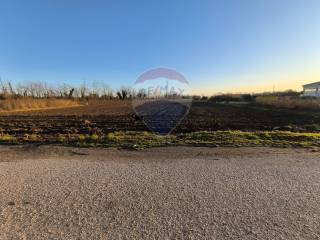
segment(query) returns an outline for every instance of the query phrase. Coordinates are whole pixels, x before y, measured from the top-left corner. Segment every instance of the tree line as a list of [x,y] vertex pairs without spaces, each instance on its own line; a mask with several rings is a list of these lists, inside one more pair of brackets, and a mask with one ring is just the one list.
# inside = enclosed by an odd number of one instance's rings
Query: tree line
[[116,98],[121,99],[127,99],[133,97],[134,91],[132,88],[124,86],[116,90],[114,90],[106,84],[102,83],[95,83],[90,86],[84,82],[76,86],[68,84],[62,84],[56,87],[50,86],[45,82],[29,82],[22,84],[14,84],[9,81],[5,81],[0,78],[0,99],[15,98],[53,98],[76,99],[96,98],[99,99],[112,99]]
[[[148,98],[153,97],[144,89],[136,89],[127,86],[123,86],[118,89],[114,90],[108,85],[102,82],[94,82],[90,85],[85,82],[78,85],[62,84],[58,86],[54,87],[49,85],[45,82],[29,82],[22,84],[14,84],[9,81],[3,81],[0,77],[0,99],[15,98],[52,98],[75,99],[121,99],[121,100],[137,98]],[[170,97],[174,98],[179,97],[174,93],[170,93],[165,95],[165,97]]]
[[[148,94],[144,91],[140,91],[128,86],[123,86],[118,89],[114,90],[108,85],[102,82],[93,82],[91,85],[84,82],[78,85],[62,84],[56,87],[50,86],[45,82],[39,82],[33,81],[22,84],[14,84],[7,80],[5,81],[0,78],[0,99],[17,98],[51,98],[74,99],[120,99],[122,100],[136,98],[146,98]],[[197,100],[217,102],[239,101],[252,102],[259,96],[284,96],[297,97],[301,95],[301,92],[289,90],[287,91],[270,93],[250,94],[220,94],[209,96],[202,95],[184,96],[182,97],[192,97],[193,100]]]

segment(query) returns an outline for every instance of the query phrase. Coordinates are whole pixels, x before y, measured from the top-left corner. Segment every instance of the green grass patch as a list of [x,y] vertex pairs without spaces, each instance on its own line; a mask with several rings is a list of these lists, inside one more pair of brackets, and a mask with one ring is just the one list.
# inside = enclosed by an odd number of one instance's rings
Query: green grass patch
[[5,144],[13,144],[17,143],[17,141],[16,137],[13,136],[8,134],[1,134],[0,137],[0,143]]
[[117,132],[109,133],[106,135],[92,138],[92,136],[85,141],[75,141],[74,143],[79,146],[100,146],[104,146],[106,147],[111,146],[125,148],[141,149],[153,147],[172,146],[207,146],[211,147],[228,146],[232,147],[251,146],[251,147],[256,146],[263,147],[261,146],[284,147],[311,147],[320,146],[320,133],[296,133],[283,131],[261,132],[223,131],[210,131],[198,132],[175,135],[161,136],[148,132],[142,132],[121,131]]
[[58,143],[69,146],[90,147],[111,147],[135,149],[141,149],[154,147],[171,146],[202,146],[217,147],[221,146],[234,147],[261,147],[265,146],[276,147],[320,147],[320,133],[298,133],[286,131],[260,131],[254,132],[232,131],[206,131],[164,136],[160,136],[149,132],[123,131],[111,132],[113,133],[88,135],[78,134],[59,134],[55,136],[44,136],[40,134],[25,135],[21,137],[4,134],[0,134],[0,143],[12,144],[21,143]]
[[231,131],[216,131],[214,132],[198,132],[187,134],[184,136],[182,136],[182,142],[185,142],[189,144],[202,145],[232,146],[265,146],[288,147],[305,147],[320,146],[320,133],[297,133],[281,131],[263,132],[253,132]]

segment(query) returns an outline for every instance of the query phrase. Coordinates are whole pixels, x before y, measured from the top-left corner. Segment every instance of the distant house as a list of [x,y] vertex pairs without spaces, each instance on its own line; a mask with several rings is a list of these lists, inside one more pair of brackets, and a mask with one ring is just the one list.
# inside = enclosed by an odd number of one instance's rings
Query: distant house
[[303,96],[318,97],[320,97],[320,82],[314,82],[316,83],[312,83],[304,85],[303,86]]

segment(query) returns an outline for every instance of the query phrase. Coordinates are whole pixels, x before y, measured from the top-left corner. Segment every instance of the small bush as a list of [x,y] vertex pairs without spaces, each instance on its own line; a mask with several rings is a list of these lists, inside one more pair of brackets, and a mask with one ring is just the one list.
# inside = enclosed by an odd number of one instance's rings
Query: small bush
[[78,140],[81,141],[85,141],[86,137],[85,135],[81,134],[79,135],[78,136]]
[[97,134],[93,134],[90,136],[90,140],[95,142],[99,140],[99,136]]
[[110,141],[114,141],[116,138],[114,133],[108,133],[106,137],[107,140]]

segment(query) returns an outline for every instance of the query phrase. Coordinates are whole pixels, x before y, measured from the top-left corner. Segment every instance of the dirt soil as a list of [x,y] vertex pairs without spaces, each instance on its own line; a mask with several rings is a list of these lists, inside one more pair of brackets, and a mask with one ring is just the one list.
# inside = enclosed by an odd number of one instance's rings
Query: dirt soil
[[[0,114],[0,132],[15,135],[19,135],[37,133],[41,134],[74,133],[82,133],[87,134],[101,132],[105,133],[117,131],[144,131],[149,130],[145,125],[140,117],[137,117],[130,101],[96,101],[91,102],[87,105],[62,109],[54,109],[23,112],[17,112],[10,114]],[[319,131],[308,127],[311,125],[320,125],[320,115],[319,111],[311,111],[276,109],[254,105],[238,104],[218,104],[206,102],[193,102],[189,114],[182,121],[175,130],[174,133],[210,130],[272,130],[276,129],[285,130],[291,130],[290,126],[294,126],[294,130],[309,131]],[[159,118],[159,123],[154,125],[163,125],[163,118]],[[158,118],[151,117],[151,121],[158,120]]]
[[320,239],[320,163],[319,152],[300,149],[244,148],[159,148],[140,151],[129,151],[110,149],[87,149],[28,145],[24,146],[0,146],[0,239],[172,239]]

